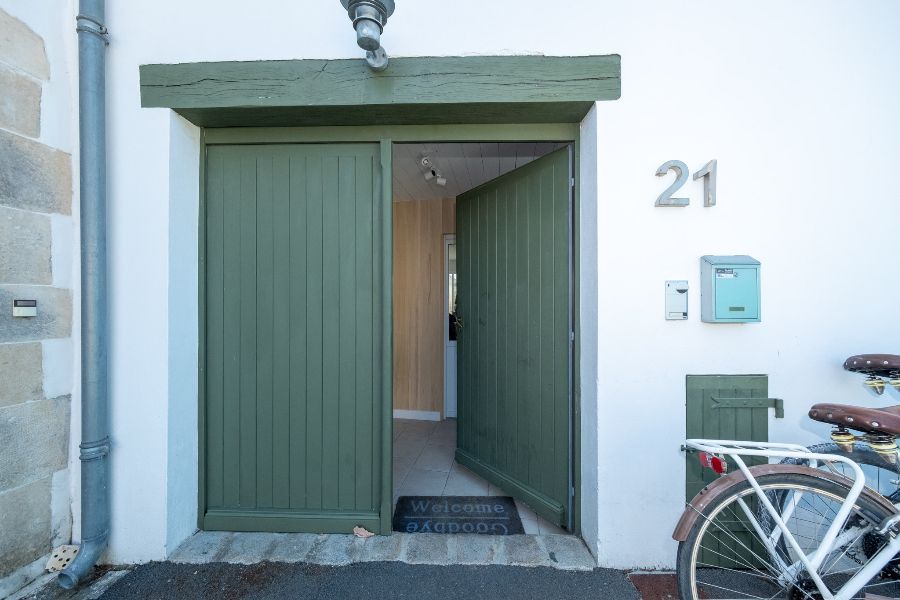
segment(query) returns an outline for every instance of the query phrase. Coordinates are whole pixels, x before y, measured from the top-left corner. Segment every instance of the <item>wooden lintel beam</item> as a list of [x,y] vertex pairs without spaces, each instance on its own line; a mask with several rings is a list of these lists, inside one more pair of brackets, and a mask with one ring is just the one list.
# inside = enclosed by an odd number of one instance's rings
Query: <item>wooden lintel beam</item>
[[[359,109],[376,106],[379,121],[400,124],[408,117],[419,123],[440,122],[441,107],[465,107],[464,113],[476,108],[473,119],[494,122],[504,118],[505,108],[520,109],[521,116],[535,123],[572,115],[598,100],[614,100],[620,96],[620,59],[619,55],[571,57],[505,56],[393,58],[387,71],[374,72],[360,59],[198,63],[141,65],[140,70],[142,107],[170,107],[196,121],[215,122],[218,110],[228,115],[228,123],[247,115],[257,122],[266,117],[258,109],[277,109],[276,121],[285,119],[296,124],[341,124],[341,114],[352,115],[354,124],[365,118]],[[416,115],[416,106],[425,111]]]

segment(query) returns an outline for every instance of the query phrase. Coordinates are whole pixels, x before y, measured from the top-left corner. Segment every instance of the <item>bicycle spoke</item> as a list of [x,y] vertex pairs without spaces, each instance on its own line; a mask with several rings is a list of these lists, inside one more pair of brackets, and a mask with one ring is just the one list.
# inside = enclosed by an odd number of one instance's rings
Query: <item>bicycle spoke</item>
[[868,589],[878,587],[880,586],[893,585],[900,587],[900,582],[892,580],[886,580],[878,583],[869,583],[865,585],[863,589]]
[[710,564],[702,563],[698,563],[698,566],[703,565],[707,568],[719,571],[728,571],[751,577],[755,577],[766,581],[773,582],[779,587],[784,588],[770,575],[765,574],[757,569],[757,573],[753,573]]
[[844,557],[851,548],[853,548],[862,537],[872,529],[870,528],[866,528],[849,543],[844,545],[844,551],[831,563],[821,569],[823,572],[823,576],[836,573],[838,572],[831,571],[831,568],[835,566],[840,559]]
[[[750,564],[746,562],[743,562],[734,557],[723,554],[709,547],[700,546],[706,551],[715,554],[733,562],[736,562],[748,569],[752,570],[760,574],[755,576],[765,578],[772,578],[772,575],[768,574],[761,570],[754,567]],[[735,569],[730,569],[716,565],[704,563],[697,563],[699,564],[703,564],[710,568],[717,568],[731,570]]]
[[718,523],[713,523],[720,531],[728,536],[749,552],[754,558],[758,558],[765,566],[769,568],[772,573],[779,573],[772,564],[765,560],[755,552],[747,546],[730,531],[721,527]]
[[[787,484],[762,489],[782,521],[785,532],[774,521],[768,510],[764,511],[752,489],[746,489],[723,503],[711,514],[706,515],[701,538],[694,541],[693,574],[694,598],[742,598],[768,600],[787,597],[812,600],[821,597],[813,578],[836,594],[876,553],[865,547],[874,522],[879,522],[884,516],[863,514],[856,504],[846,519],[839,524],[835,520],[846,498],[826,490],[847,490],[834,482],[826,480],[818,488],[814,477],[806,476],[810,483],[802,486]],[[818,552],[822,555],[816,575],[810,575],[805,566]],[[865,588],[876,587],[881,589],[890,584],[899,582],[883,581],[878,576]],[[831,529],[837,533],[829,548],[822,548],[822,542]],[[799,476],[793,475],[787,481],[804,480]]]
[[[722,586],[707,582],[708,583],[704,583],[704,587],[710,587],[722,590],[728,592],[735,593],[747,598],[763,600],[768,600],[772,597],[767,598],[757,595],[752,595],[749,593],[740,591],[735,589]],[[808,593],[801,591],[805,596],[811,600],[814,598]]]

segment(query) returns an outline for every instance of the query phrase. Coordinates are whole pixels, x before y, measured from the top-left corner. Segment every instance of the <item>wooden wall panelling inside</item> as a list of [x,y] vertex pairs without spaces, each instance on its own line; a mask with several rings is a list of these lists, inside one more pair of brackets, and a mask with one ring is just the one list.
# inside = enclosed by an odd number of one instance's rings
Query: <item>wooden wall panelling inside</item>
[[394,355],[394,409],[443,413],[443,327],[446,320],[443,304],[443,234],[455,233],[455,199],[393,202],[394,245],[393,249]]

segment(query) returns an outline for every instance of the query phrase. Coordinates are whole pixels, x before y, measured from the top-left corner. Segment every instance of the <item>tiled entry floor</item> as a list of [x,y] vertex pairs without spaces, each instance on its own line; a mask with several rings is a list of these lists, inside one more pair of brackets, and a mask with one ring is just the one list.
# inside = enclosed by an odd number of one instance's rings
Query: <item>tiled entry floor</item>
[[[419,495],[438,496],[461,496],[508,495],[501,489],[494,486],[471,471],[454,461],[456,441],[456,419],[447,419],[440,422],[394,419],[393,500],[395,504],[399,496]],[[530,508],[516,500],[516,504],[526,534],[568,534],[564,530],[537,516]]]

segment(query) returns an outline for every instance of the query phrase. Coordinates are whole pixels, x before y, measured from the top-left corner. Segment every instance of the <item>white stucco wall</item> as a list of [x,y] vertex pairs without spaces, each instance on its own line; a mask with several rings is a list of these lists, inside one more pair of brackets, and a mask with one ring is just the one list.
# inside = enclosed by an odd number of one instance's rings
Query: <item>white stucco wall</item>
[[[891,165],[900,157],[900,76],[892,59],[900,54],[900,6],[891,2],[759,2],[740,6],[703,2],[688,13],[672,2],[651,12],[635,8],[610,20],[622,27],[616,37],[623,60],[623,100],[599,105],[599,405],[618,425],[600,439],[599,555],[606,566],[672,566],[675,547],[669,536],[683,497],[684,374],[769,373],[770,395],[785,400],[785,419],[770,420],[770,439],[811,442],[828,433],[828,427],[815,425],[805,415],[813,402],[898,403],[898,394],[875,401],[862,389],[860,378],[841,371],[844,357],[863,352],[900,352],[900,323],[897,319],[900,281],[889,275],[900,251],[900,240],[889,224],[900,218],[900,183]],[[700,322],[699,257],[706,254],[750,254],[762,262],[762,324],[709,325]],[[677,157],[696,170],[712,157],[718,159],[718,206],[703,208],[701,181],[684,186],[692,205],[683,209],[653,208],[653,201],[667,184],[652,175],[658,164]],[[663,286],[666,279],[690,280],[690,319],[685,322],[663,321]]]
[[[601,426],[605,434],[584,456],[595,460],[596,519],[586,519],[585,534],[604,566],[671,567],[675,548],[669,536],[683,498],[684,374],[689,373],[769,373],[771,394],[785,399],[786,419],[772,422],[772,438],[811,440],[825,429],[806,422],[805,409],[814,401],[866,400],[857,379],[839,370],[844,355],[867,351],[900,352],[897,310],[900,282],[890,271],[900,246],[890,224],[900,218],[900,185],[894,171],[900,152],[900,80],[894,62],[900,51],[900,7],[893,1],[762,0],[745,5],[702,0],[687,5],[665,1],[545,3],[534,0],[482,2],[401,2],[383,37],[390,54],[412,56],[513,53],[564,55],[619,53],[622,57],[623,98],[599,105],[584,127],[596,131],[597,191],[582,200],[596,203],[596,220],[582,224],[584,233],[596,229],[597,252],[581,259],[596,264],[598,276],[582,278],[585,296],[597,298],[598,316],[583,339],[596,336],[595,368],[584,368],[584,397],[597,397],[597,410],[586,410],[585,434]],[[194,338],[173,339],[194,312],[190,233],[195,221],[197,132],[163,109],[140,109],[138,75],[139,64],[192,61],[360,57],[348,19],[336,1],[309,3],[262,0],[248,10],[246,2],[159,0],[151,4],[109,2],[109,110],[113,436],[113,532],[108,560],[124,562],[163,558],[190,529],[197,512],[191,475],[196,462]],[[763,323],[743,326],[712,326],[699,322],[699,255],[748,253],[763,261]],[[676,157],[695,170],[712,157],[719,160],[718,207],[703,208],[699,182],[684,187],[693,204],[685,209],[655,209],[652,202],[667,183],[653,175],[658,165]],[[663,281],[683,278],[691,281],[690,321],[663,321]]]

